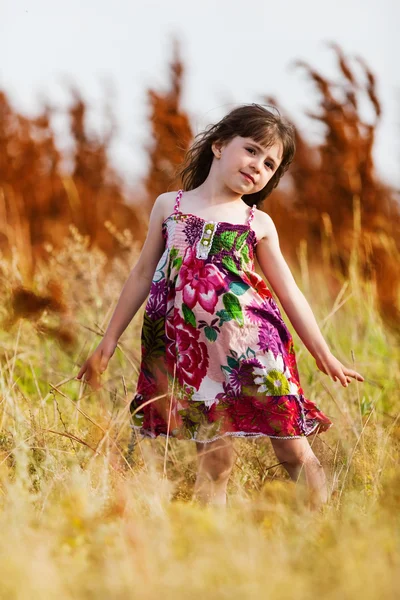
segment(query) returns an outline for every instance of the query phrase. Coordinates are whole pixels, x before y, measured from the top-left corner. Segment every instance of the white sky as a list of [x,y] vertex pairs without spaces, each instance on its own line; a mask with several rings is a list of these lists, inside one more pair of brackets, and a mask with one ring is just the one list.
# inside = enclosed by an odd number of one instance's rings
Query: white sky
[[[181,41],[182,56],[186,65],[183,106],[190,114],[195,132],[220,118],[237,103],[263,102],[263,95],[274,95],[286,113],[310,140],[319,140],[319,124],[304,114],[316,110],[318,97],[304,70],[291,68],[294,60],[304,60],[323,75],[338,81],[341,77],[334,54],[326,42],[339,42],[346,56],[363,56],[377,78],[378,94],[385,112],[377,133],[374,156],[379,174],[390,183],[400,187],[399,161],[400,157],[400,96],[399,41],[400,3],[396,0],[334,0],[289,0],[283,1],[204,0],[195,3],[188,0],[170,0],[166,2],[147,0],[67,0],[0,0],[0,87],[9,95],[14,108],[33,117],[46,99],[61,109],[71,103],[67,85],[75,84],[90,105],[90,126],[100,132],[102,108],[106,102],[106,83],[111,85],[112,95],[111,103],[119,128],[118,137],[112,148],[112,163],[130,185],[145,173],[147,164],[145,146],[149,142],[148,111],[146,92],[149,87],[163,91],[169,80],[168,66],[172,55],[172,36],[176,35]],[[68,148],[65,121],[61,116],[54,120],[60,147]],[[366,99],[361,103],[363,117],[369,121],[372,114]],[[360,75],[360,68],[354,63],[354,71]]]

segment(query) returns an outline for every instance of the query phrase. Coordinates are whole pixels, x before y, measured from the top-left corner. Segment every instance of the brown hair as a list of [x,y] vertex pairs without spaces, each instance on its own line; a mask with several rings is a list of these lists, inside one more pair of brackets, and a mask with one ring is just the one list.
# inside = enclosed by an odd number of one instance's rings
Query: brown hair
[[248,105],[242,105],[232,110],[216,124],[208,126],[204,131],[195,136],[195,140],[186,153],[184,160],[177,173],[181,178],[184,189],[188,191],[197,187],[203,183],[208,176],[214,156],[212,149],[212,144],[217,141],[228,142],[236,136],[249,137],[268,148],[280,140],[283,147],[283,155],[280,165],[265,187],[257,193],[244,195],[243,200],[249,205],[256,204],[258,208],[264,200],[278,184],[281,178],[288,168],[294,157],[295,151],[295,128],[291,123],[281,116],[277,108],[278,115],[273,113],[261,105],[255,103]]

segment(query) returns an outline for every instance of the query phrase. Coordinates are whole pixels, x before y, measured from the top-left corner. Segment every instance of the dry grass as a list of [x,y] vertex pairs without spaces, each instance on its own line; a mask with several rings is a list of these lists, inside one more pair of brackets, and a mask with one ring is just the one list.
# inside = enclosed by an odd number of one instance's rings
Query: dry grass
[[[228,489],[228,510],[201,507],[190,501],[196,474],[195,444],[164,438],[131,443],[127,408],[135,390],[140,354],[141,310],[127,329],[105,375],[103,388],[96,393],[74,378],[82,362],[100,340],[129,271],[135,263],[146,217],[128,206],[128,199],[106,155],[115,129],[111,118],[105,139],[90,138],[85,124],[87,107],[76,92],[69,114],[74,145],[73,169],[65,172],[50,123],[51,109],[47,107],[37,119],[27,120],[12,109],[4,92],[0,94],[1,117],[0,204],[0,504],[0,598],[165,598],[297,598],[394,598],[398,596],[400,487],[399,357],[399,274],[398,267],[400,214],[395,191],[380,182],[372,165],[372,147],[381,113],[374,75],[359,58],[365,83],[358,82],[350,63],[336,46],[341,80],[332,83],[302,62],[320,95],[319,114],[309,114],[326,125],[326,139],[314,148],[298,132],[296,161],[283,188],[275,191],[265,206],[273,217],[299,284],[310,302],[333,353],[345,364],[352,365],[366,378],[363,385],[354,381],[346,390],[320,372],[294,332],[301,382],[306,392],[335,423],[328,432],[310,440],[327,472],[332,499],[321,514],[308,512],[302,488],[294,486],[277,462],[268,439],[235,440],[236,464]],[[177,55],[171,66],[171,89],[165,95],[149,90],[153,146],[148,148],[150,163],[144,206],[161,191],[177,187],[173,173],[191,136],[187,115],[180,108],[183,66]],[[365,125],[358,113],[358,102],[368,98],[374,108],[375,122]]]
[[[21,280],[19,254],[0,262],[1,321],[8,326],[1,329],[0,380],[1,417],[0,449],[1,481],[0,596],[6,598],[189,598],[310,598],[394,598],[398,596],[400,491],[399,351],[393,335],[384,328],[376,308],[376,290],[371,282],[363,284],[354,265],[336,298],[329,298],[323,272],[308,272],[306,256],[301,257],[297,280],[309,299],[332,351],[343,363],[352,364],[365,376],[365,384],[353,382],[346,390],[316,370],[313,359],[295,336],[301,379],[306,392],[334,421],[334,427],[310,442],[326,468],[333,497],[321,515],[308,512],[302,490],[290,482],[275,458],[268,439],[235,440],[237,459],[229,487],[228,510],[200,507],[190,500],[196,472],[195,444],[169,439],[145,440],[129,448],[128,403],[134,392],[140,353],[141,310],[122,337],[98,393],[73,379],[86,355],[97,345],[126,278],[137,257],[137,249],[127,239],[128,252],[105,269],[106,259],[73,229],[62,251],[49,250],[49,267],[36,270],[34,290],[44,297],[50,280],[60,282],[59,301],[66,309],[60,312],[51,303],[30,313],[28,318],[16,319],[11,306],[23,313],[23,303],[16,304],[14,292]],[[59,329],[70,331],[70,337],[58,336]]]

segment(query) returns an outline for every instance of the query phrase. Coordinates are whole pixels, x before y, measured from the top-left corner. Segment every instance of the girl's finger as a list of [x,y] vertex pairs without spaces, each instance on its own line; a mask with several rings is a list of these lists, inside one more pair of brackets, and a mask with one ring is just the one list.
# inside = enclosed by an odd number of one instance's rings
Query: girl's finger
[[85,363],[81,368],[76,377],[78,379],[80,379],[85,372],[86,372],[87,366]]
[[98,373],[96,369],[93,373],[93,375],[90,382],[90,386],[95,390],[98,390],[101,386],[100,378]]
[[340,370],[337,375],[339,380],[343,387],[347,387],[348,384],[347,381],[345,374],[343,370]]
[[91,365],[89,364],[87,368],[86,373],[84,380],[85,382],[89,383],[93,376],[93,371]]
[[356,379],[360,381],[364,381],[364,379],[362,375],[357,372],[356,371],[347,369],[345,372],[347,373],[345,374]]
[[99,371],[102,373],[106,370],[108,362],[108,358],[103,354],[101,359]]

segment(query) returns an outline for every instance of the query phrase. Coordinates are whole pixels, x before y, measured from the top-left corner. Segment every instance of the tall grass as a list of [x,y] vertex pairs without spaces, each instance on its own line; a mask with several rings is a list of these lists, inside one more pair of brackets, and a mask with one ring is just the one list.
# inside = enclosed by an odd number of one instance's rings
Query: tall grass
[[323,270],[310,269],[305,243],[299,249],[300,270],[294,274],[311,303],[330,348],[339,359],[363,373],[365,383],[353,382],[346,390],[316,369],[313,359],[294,333],[300,374],[305,392],[334,420],[334,428],[309,440],[327,471],[331,497],[323,513],[308,512],[302,488],[292,483],[277,462],[267,438],[235,440],[236,464],[228,488],[228,508],[202,507],[190,500],[196,473],[196,454],[194,444],[173,439],[142,440],[131,446],[127,407],[134,391],[140,355],[141,309],[123,335],[98,392],[73,379],[84,359],[100,340],[128,272],[136,261],[138,248],[126,238],[126,253],[109,264],[100,250],[88,247],[87,240],[73,228],[60,251],[48,247],[48,266],[35,271],[34,290],[44,299],[50,280],[59,282],[59,305],[49,302],[44,310],[29,302],[16,302],[15,291],[21,279],[19,254],[0,262],[1,301],[0,358],[0,504],[0,597],[9,598],[207,598],[324,598],[394,598],[398,596],[400,487],[399,351],[394,334],[385,329],[377,308],[376,287],[359,276],[356,258],[333,300]]

